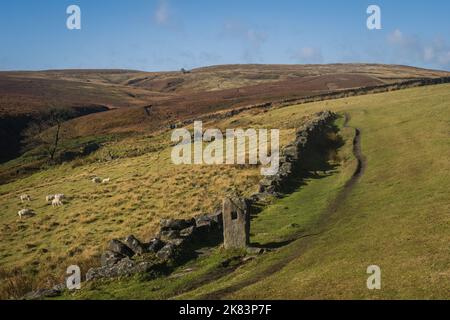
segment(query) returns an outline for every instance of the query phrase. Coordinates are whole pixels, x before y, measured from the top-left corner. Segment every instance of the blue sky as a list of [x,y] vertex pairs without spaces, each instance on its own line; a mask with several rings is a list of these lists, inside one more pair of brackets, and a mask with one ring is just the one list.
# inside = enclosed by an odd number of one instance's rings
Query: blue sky
[[[446,0],[372,0],[312,0],[130,0],[2,0],[0,4],[0,70],[31,70],[77,68],[123,68],[153,71],[200,67],[207,65],[241,63],[275,63],[279,64],[310,63],[363,62],[404,64],[430,68],[450,70],[450,1]],[[81,8],[82,30],[67,30],[66,25],[66,8],[73,3]],[[367,15],[366,10],[371,3],[380,6],[382,15],[382,30],[368,30],[366,26]]]

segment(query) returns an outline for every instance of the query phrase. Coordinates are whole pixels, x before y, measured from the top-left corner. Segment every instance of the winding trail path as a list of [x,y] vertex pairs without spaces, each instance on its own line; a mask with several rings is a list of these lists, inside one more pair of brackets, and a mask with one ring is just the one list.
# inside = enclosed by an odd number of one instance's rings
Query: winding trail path
[[[314,237],[325,232],[328,225],[329,217],[335,213],[344,202],[356,184],[363,175],[367,166],[367,161],[362,152],[361,145],[361,139],[362,133],[360,129],[355,128],[355,136],[353,140],[353,153],[357,161],[357,166],[351,178],[347,181],[342,189],[330,203],[321,216],[318,222],[317,232],[313,234],[303,235],[290,244],[291,248],[290,253],[285,257],[276,263],[270,266],[262,272],[256,274],[250,278],[241,281],[237,283],[219,290],[212,292],[200,297],[200,299],[209,300],[218,300],[236,292],[246,287],[259,282],[280,271],[287,265],[301,256],[306,249],[311,243]],[[352,128],[349,124],[351,119],[350,115],[346,112],[344,128]]]
[[[346,183],[343,188],[329,205],[323,216],[325,219],[328,215],[337,211],[341,205],[345,200],[352,190],[355,185],[358,181],[363,175],[365,171],[367,166],[367,162],[366,158],[362,152],[361,143],[361,139],[362,133],[359,128],[354,128],[355,136],[353,142],[353,153],[357,161],[357,166],[352,176]],[[347,124],[351,121],[350,115],[346,112],[345,118],[344,128],[353,128]]]

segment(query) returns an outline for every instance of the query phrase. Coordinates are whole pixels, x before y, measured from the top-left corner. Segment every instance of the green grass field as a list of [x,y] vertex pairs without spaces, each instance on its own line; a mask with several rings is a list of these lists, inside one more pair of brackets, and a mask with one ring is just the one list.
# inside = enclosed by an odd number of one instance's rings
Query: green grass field
[[[109,240],[133,234],[146,242],[156,235],[161,218],[187,218],[214,211],[228,192],[235,190],[247,195],[257,191],[257,184],[260,178],[257,166],[188,166],[174,166],[171,161],[171,150],[170,131],[157,135],[133,136],[120,140],[111,139],[102,149],[86,158],[51,167],[22,179],[0,186],[0,277],[22,283],[26,291],[64,280],[66,266],[77,263],[85,273],[91,267],[98,265],[100,255]],[[210,123],[209,127],[221,128],[265,126],[270,118],[266,117],[253,125],[251,119],[243,123],[236,119]],[[284,144],[293,139],[294,129],[304,121],[303,116],[281,126],[280,142]],[[62,193],[68,197],[64,207],[54,208],[44,200],[46,195]],[[17,212],[24,208],[32,208],[38,215],[29,219],[18,219]],[[90,181],[95,176],[112,179],[109,184],[96,185]],[[19,196],[26,193],[32,197],[32,202],[21,203]],[[104,161],[107,154],[115,156],[113,161]],[[4,280],[3,286],[16,286]]]
[[[349,112],[353,119],[350,124],[362,130],[363,151],[367,159],[368,166],[364,175],[337,212],[326,223],[325,232],[316,236],[303,246],[301,239],[255,265],[244,268],[232,276],[190,293],[183,297],[192,298],[201,297],[220,288],[228,287],[234,283],[238,284],[264,273],[266,266],[275,263],[299,248],[304,250],[277,272],[262,278],[252,284],[228,293],[222,298],[246,299],[450,299],[450,196],[448,191],[450,184],[450,138],[450,85],[443,85],[327,102],[332,110]],[[382,273],[382,291],[369,291],[366,287],[367,267],[374,264],[380,266]],[[302,107],[312,111],[322,108],[323,104],[318,103]],[[288,112],[289,108],[280,112]]]
[[[328,205],[336,196],[356,168],[351,146],[354,130],[345,127],[341,133],[347,143],[340,150],[336,169],[328,174],[308,178],[298,190],[265,209],[252,222],[252,242],[273,247],[273,251],[248,262],[234,270],[224,270],[221,262],[242,253],[227,253],[217,248],[175,271],[176,277],[146,281],[139,277],[119,281],[92,284],[74,295],[68,294],[62,298],[110,299],[114,298],[137,299],[199,298],[292,299],[387,299],[450,298],[450,195],[450,154],[450,84],[287,107],[266,112],[248,112],[212,125],[220,128],[237,127],[259,127],[282,128],[282,143],[286,143],[307,115],[326,109],[351,115],[350,125],[362,131],[362,150],[367,159],[367,170],[333,214],[325,214]],[[154,232],[159,218],[174,215],[184,217],[209,210],[223,196],[225,189],[234,185],[247,194],[252,193],[259,178],[257,168],[213,167],[174,167],[169,164],[169,148],[163,136],[116,143],[110,147],[126,155],[131,147],[144,150],[133,157],[124,156],[110,163],[87,162],[75,167],[67,164],[0,187],[1,218],[0,259],[2,268],[27,266],[30,272],[43,272],[59,279],[62,267],[69,263],[92,265],[106,241],[132,233],[146,238]],[[31,205],[42,214],[30,220],[18,221],[16,214],[20,206],[18,195],[28,192],[34,199]],[[370,291],[366,288],[367,266],[380,265],[382,272],[382,291]],[[58,192],[74,196],[63,209],[52,209],[43,202],[45,195]],[[95,186],[88,179],[93,175],[113,178],[111,185]],[[160,151],[148,152],[147,148],[156,144],[161,145]]]

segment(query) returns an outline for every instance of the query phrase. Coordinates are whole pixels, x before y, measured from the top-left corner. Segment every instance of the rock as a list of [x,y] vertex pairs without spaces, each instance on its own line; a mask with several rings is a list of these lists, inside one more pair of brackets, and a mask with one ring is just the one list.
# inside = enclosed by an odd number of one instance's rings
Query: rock
[[271,194],[264,192],[264,189],[263,192],[259,192],[254,194],[250,196],[250,198],[253,204],[258,203],[270,203],[273,199],[274,194]]
[[176,239],[174,239],[169,241],[169,244],[171,244],[176,247],[180,248],[184,246],[187,242],[186,239],[180,238]]
[[181,237],[189,239],[193,239],[195,235],[196,228],[195,226],[191,226],[191,227],[181,230],[179,234],[180,234]]
[[218,209],[213,213],[209,215],[208,216],[208,217],[219,225],[222,226],[223,221],[223,217],[222,208],[221,208],[219,209]]
[[52,290],[58,291],[62,293],[62,292],[66,290],[67,286],[66,288],[66,284],[62,284],[64,283],[53,286]]
[[251,247],[247,247],[246,250],[247,254],[254,255],[260,255],[264,253],[265,251],[265,249],[261,248]]
[[253,203],[258,203],[256,202],[262,201],[263,197],[264,199],[264,195],[265,194],[257,192],[259,193],[255,193],[250,196],[250,199],[251,197]]
[[127,246],[136,254],[141,255],[147,252],[146,248],[135,236],[131,235],[124,240],[124,241]]
[[100,268],[93,268],[89,270],[86,276],[86,280],[89,281],[105,278],[116,278],[126,276],[130,276],[134,274],[150,272],[154,269],[159,269],[161,264],[149,261],[139,262],[134,261],[127,257],[112,266],[104,266]]
[[161,231],[173,230],[177,230],[180,231],[191,226],[195,225],[195,219],[188,220],[174,219],[162,219],[160,223],[161,229]]
[[216,228],[215,228],[213,224],[204,224],[196,228],[196,240],[199,241],[205,241],[212,237],[216,233],[220,233],[220,230]]
[[284,163],[280,166],[278,174],[282,177],[289,177],[292,173],[293,167],[292,163],[289,162],[285,162],[287,163]]
[[175,230],[164,230],[159,233],[159,238],[164,241],[167,241],[173,239],[179,238],[180,234],[179,235],[179,231]]
[[153,239],[147,244],[147,251],[149,252],[156,253],[165,246],[165,244],[164,242],[157,238]]
[[197,216],[195,219],[195,225],[198,227],[206,225],[212,226],[210,225],[217,225],[221,226],[222,224],[222,209],[217,209],[214,213]]
[[170,244],[165,245],[161,250],[160,249],[156,255],[158,258],[164,261],[170,260],[175,258],[176,254],[176,249],[174,245],[169,243]]
[[201,227],[206,225],[209,226],[213,223],[213,220],[207,215],[202,215],[195,218],[196,222],[196,227]]
[[206,241],[214,239],[222,236],[223,223],[222,214],[222,209],[215,211],[215,213],[206,215],[198,216],[196,220],[195,240],[200,241]]
[[279,177],[275,175],[276,176],[267,176],[260,181],[260,186],[267,187],[273,186],[277,186],[279,182]]
[[112,266],[117,263],[121,260],[125,258],[126,256],[116,252],[113,252],[108,250],[104,252],[101,257],[101,265],[104,266]]
[[137,264],[134,269],[133,272],[138,273],[148,273],[154,271],[159,270],[161,265],[153,263],[154,262],[145,262],[145,261]]
[[296,146],[288,146],[282,150],[282,155],[288,158],[289,159],[294,159],[294,160],[298,159],[298,150]]
[[108,245],[108,249],[109,251],[123,255],[123,256],[132,257],[135,255],[133,251],[127,246],[120,241],[116,239],[112,240],[111,240]]
[[51,298],[60,296],[62,294],[62,290],[58,290],[53,288],[54,289],[40,289],[29,293],[24,296],[23,299],[28,300],[41,300],[47,298]]
[[[136,265],[136,263],[128,257],[121,260],[121,261],[111,268],[112,272],[117,274],[117,276],[123,276],[130,275],[134,272],[131,272]],[[114,273],[112,276],[115,277]]]

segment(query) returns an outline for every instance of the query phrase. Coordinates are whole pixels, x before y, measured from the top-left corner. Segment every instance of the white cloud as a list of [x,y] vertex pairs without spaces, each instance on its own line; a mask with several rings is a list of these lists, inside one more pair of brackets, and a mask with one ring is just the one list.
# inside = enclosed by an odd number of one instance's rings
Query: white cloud
[[404,36],[402,32],[398,29],[395,30],[395,31],[388,35],[388,39],[389,43],[396,45],[403,45],[406,41]]
[[398,29],[388,35],[387,41],[393,51],[393,58],[395,63],[427,65],[432,67],[445,68],[450,68],[450,45],[440,38],[433,41],[424,42],[418,37],[406,35]]
[[253,46],[258,47],[262,45],[267,39],[267,35],[265,32],[251,28],[245,25],[238,21],[229,21],[224,25],[224,29],[223,33],[226,35],[235,37],[240,38],[248,43]]
[[154,18],[155,22],[159,25],[166,25],[169,23],[170,17],[168,2],[167,0],[160,0],[154,16]]
[[424,49],[424,58],[426,62],[429,62],[433,60],[435,56],[434,49],[431,47],[427,47],[425,48]]
[[242,42],[243,48],[243,59],[248,63],[258,61],[262,61],[261,49],[264,44],[267,41],[268,37],[267,33],[260,29],[254,27],[250,27],[239,21],[229,21],[225,23],[222,32],[222,36],[230,37],[238,40]]
[[323,56],[321,50],[318,48],[308,47],[304,47],[296,51],[291,54],[291,58],[299,63],[306,64],[318,64],[323,63]]

